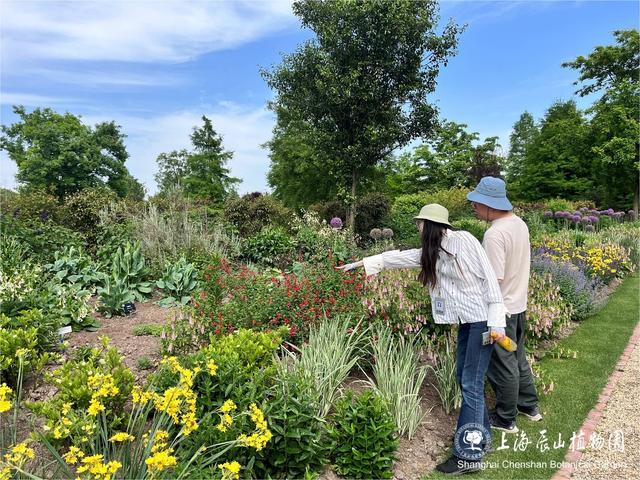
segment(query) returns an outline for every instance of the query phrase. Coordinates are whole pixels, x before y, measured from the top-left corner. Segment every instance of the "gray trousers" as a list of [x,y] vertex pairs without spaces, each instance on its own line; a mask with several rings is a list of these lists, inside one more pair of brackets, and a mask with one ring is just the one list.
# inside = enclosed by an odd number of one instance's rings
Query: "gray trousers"
[[525,345],[525,312],[523,312],[506,318],[506,335],[517,342],[518,347],[516,352],[509,352],[496,344],[493,351],[487,374],[488,379],[495,393],[496,399],[496,413],[503,420],[508,422],[515,421],[519,409],[525,411],[530,410],[538,404],[538,398],[535,387],[535,383],[531,368],[526,358]]

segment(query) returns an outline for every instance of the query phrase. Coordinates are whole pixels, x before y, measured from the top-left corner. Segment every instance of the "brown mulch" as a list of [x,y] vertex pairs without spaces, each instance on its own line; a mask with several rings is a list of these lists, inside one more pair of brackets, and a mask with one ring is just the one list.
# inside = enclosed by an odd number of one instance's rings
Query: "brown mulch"
[[99,338],[106,335],[110,340],[110,344],[118,349],[122,355],[125,363],[132,371],[137,380],[144,379],[151,370],[141,370],[138,365],[138,361],[142,358],[148,358],[155,367],[161,358],[160,343],[160,338],[156,336],[134,336],[133,331],[136,326],[146,324],[163,325],[172,318],[175,308],[163,308],[151,302],[135,303],[136,312],[130,316],[106,318],[97,312],[93,315],[102,324],[96,332],[83,331],[72,333],[67,337],[68,341],[69,351],[82,346],[95,346],[99,344]]

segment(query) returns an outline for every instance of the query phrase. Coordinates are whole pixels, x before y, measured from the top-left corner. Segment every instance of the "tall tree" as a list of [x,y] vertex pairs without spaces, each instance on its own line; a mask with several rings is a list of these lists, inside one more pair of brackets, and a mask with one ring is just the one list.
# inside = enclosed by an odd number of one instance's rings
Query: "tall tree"
[[88,187],[107,185],[121,197],[125,197],[130,194],[139,195],[141,186],[129,173],[125,165],[128,155],[124,142],[125,136],[114,122],[102,122],[92,128],[82,123],[81,118],[70,113],[60,114],[48,108],[37,108],[28,114],[23,106],[14,106],[13,111],[20,117],[20,121],[9,126],[2,126],[2,135],[0,139],[0,147],[8,152],[10,158],[16,162],[18,169],[16,180],[26,188],[44,189],[51,192],[60,198]]
[[511,185],[511,190],[525,200],[537,200],[559,196],[571,199],[589,198],[592,186],[591,165],[588,156],[588,123],[583,113],[577,107],[574,101],[558,101],[549,108],[540,125],[540,131],[526,150],[520,179]]
[[357,185],[365,171],[377,164],[396,148],[404,146],[414,138],[429,135],[436,125],[436,108],[427,102],[427,95],[435,90],[437,76],[441,67],[455,50],[459,28],[450,22],[441,34],[436,33],[437,4],[435,0],[416,2],[412,0],[354,2],[341,0],[302,0],[294,2],[293,9],[303,26],[315,31],[316,38],[304,44],[295,53],[285,56],[281,64],[262,73],[269,86],[276,91],[277,96],[270,106],[276,113],[285,110],[291,121],[306,121],[311,130],[314,147],[328,160],[323,169],[335,178],[342,193],[350,202],[349,225],[354,224]]
[[313,132],[304,121],[296,120],[288,120],[284,113],[280,113],[274,130],[272,139],[265,145],[268,149],[271,162],[267,178],[269,184],[273,189],[273,196],[282,201],[287,207],[299,209],[305,208],[314,203],[324,202],[334,199],[337,192],[337,184],[334,178],[327,172],[326,166],[328,161],[314,145]]
[[522,169],[527,147],[532,143],[538,132],[538,130],[533,117],[530,113],[525,111],[514,125],[510,137],[510,146],[506,164],[507,176],[509,183],[517,181],[522,176]]
[[597,46],[587,57],[580,56],[573,61],[564,63],[563,66],[577,69],[580,73],[579,79],[574,83],[584,85],[576,92],[583,96],[591,93],[603,91],[601,98],[595,102],[590,111],[594,116],[591,123],[593,144],[591,150],[595,157],[595,175],[594,180],[602,199],[622,207],[628,204],[632,197],[633,209],[638,214],[640,199],[640,138],[638,127],[640,96],[640,34],[637,29],[614,31],[616,45]]
[[160,154],[157,159],[159,170],[155,177],[161,193],[165,193],[175,187],[180,187],[188,197],[203,199],[215,203],[224,201],[229,194],[234,191],[234,185],[240,183],[240,179],[230,176],[226,163],[233,157],[233,153],[225,150],[223,146],[223,138],[214,130],[211,120],[203,115],[203,126],[194,128],[190,137],[193,147],[193,151],[183,150]]
[[640,80],[640,32],[636,29],[614,31],[617,45],[598,46],[587,57],[579,56],[574,61],[562,63],[562,66],[577,69],[580,73],[580,78],[573,84],[577,85],[583,82],[583,86],[575,93],[583,96],[609,88],[620,82],[628,82],[634,85]]

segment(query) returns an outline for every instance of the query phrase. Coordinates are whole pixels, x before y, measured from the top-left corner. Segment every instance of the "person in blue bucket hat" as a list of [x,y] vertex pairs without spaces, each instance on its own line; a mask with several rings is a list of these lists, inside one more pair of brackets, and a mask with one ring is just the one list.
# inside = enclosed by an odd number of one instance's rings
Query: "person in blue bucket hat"
[[517,342],[517,350],[513,353],[501,348],[494,348],[487,373],[487,377],[496,395],[496,409],[489,414],[492,428],[510,433],[517,433],[516,416],[520,414],[533,421],[542,421],[532,370],[526,358],[525,341],[525,327],[530,263],[530,244],[528,228],[524,221],[512,212],[513,206],[507,197],[506,184],[502,179],[488,176],[482,178],[476,188],[466,196],[472,203],[475,214],[479,219],[491,222],[490,228],[486,231],[482,243],[499,283],[507,313],[506,324],[506,335]]

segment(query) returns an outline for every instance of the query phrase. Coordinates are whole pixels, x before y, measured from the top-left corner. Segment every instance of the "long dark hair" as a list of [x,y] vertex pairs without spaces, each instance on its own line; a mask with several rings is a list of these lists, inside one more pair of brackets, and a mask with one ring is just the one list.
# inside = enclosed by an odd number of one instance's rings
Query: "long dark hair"
[[443,250],[445,253],[450,254],[441,245],[446,230],[451,228],[450,226],[428,220],[421,220],[424,222],[421,237],[422,250],[420,264],[421,262],[421,271],[417,279],[425,286],[434,287],[437,281],[436,266],[440,250]]

